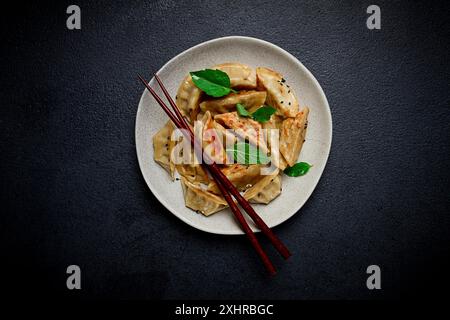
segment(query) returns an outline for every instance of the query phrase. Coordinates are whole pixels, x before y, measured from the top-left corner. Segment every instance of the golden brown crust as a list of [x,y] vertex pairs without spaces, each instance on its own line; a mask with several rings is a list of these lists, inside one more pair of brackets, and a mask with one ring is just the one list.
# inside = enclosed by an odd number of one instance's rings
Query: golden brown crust
[[268,68],[259,67],[255,70],[257,74],[258,88],[263,89],[267,91],[267,96],[266,103],[277,109],[277,114],[287,117],[293,117],[299,111],[299,104],[295,96],[293,91],[282,76],[282,75]]
[[303,110],[296,114],[295,118],[288,118],[284,120],[281,127],[280,138],[280,151],[284,158],[287,162],[289,166],[293,166],[297,161],[298,158],[305,139],[306,132],[307,126],[307,119],[309,112],[309,110],[306,106]]
[[264,104],[267,95],[265,91],[241,91],[237,93],[231,93],[223,98],[206,100],[200,103],[200,108],[202,112],[210,111],[213,115],[225,113],[237,110],[236,109],[236,104],[239,103],[245,105],[248,111],[252,112]]
[[203,215],[208,216],[227,207],[227,202],[220,196],[211,193],[203,189],[199,184],[193,183],[184,178],[181,178],[185,201],[185,205],[193,210],[203,214]]
[[183,79],[183,80],[177,92],[176,99],[176,105],[180,110],[182,114],[192,121],[197,118],[196,117],[199,110],[199,103],[202,96],[202,91],[196,87],[192,80],[190,74]]
[[254,69],[247,65],[241,63],[235,62],[229,62],[227,63],[220,64],[212,67],[212,69],[218,69],[227,73],[230,78],[231,86],[232,88],[241,89],[252,89],[256,88],[256,73]]
[[[261,165],[250,165],[248,166],[240,164],[234,164],[221,169],[221,170],[234,186],[240,191],[247,189],[254,185],[257,181],[261,179]],[[220,190],[218,188],[216,183],[213,180],[208,186],[207,190],[216,194],[220,194]]]
[[174,129],[174,126],[170,120],[153,136],[154,159],[157,163],[163,167],[169,174],[173,181],[174,177],[175,165],[170,159],[170,155],[176,143],[170,139]]

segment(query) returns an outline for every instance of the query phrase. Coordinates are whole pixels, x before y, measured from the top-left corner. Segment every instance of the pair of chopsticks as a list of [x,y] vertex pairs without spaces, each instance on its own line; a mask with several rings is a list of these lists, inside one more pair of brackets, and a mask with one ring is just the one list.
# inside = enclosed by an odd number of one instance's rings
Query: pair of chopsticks
[[261,246],[258,240],[248,224],[233,198],[234,197],[239,204],[252,219],[265,236],[266,235],[272,244],[281,255],[286,259],[291,255],[288,249],[266,224],[249,203],[234,186],[223,173],[217,165],[208,157],[210,156],[203,152],[201,142],[196,142],[191,128],[187,123],[159,77],[155,74],[154,76],[164,94],[175,113],[173,113],[142,76],[138,75],[138,77],[158,103],[163,109],[177,128],[181,129],[186,138],[193,144],[196,153],[202,155],[206,161],[202,161],[202,166],[210,173],[237,220],[270,274],[272,275],[276,274],[276,270],[269,258]]

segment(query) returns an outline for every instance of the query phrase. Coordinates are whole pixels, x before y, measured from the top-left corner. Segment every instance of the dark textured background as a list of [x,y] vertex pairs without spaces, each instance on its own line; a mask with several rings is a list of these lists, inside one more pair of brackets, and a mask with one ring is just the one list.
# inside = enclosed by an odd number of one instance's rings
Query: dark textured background
[[[439,288],[448,285],[448,268],[450,212],[449,189],[450,172],[449,157],[450,114],[449,75],[449,8],[439,4],[385,1],[376,1],[382,12],[382,30],[372,32],[365,27],[366,9],[372,2],[322,1],[116,1],[76,2],[82,10],[82,31],[68,31],[65,26],[67,1],[52,5],[32,4],[2,9],[1,30],[1,180],[1,289],[10,296],[103,298],[271,298],[275,299],[433,297]],[[227,237],[203,233],[184,224],[163,208],[148,189],[140,173],[135,152],[134,127],[136,110],[143,88],[135,77],[138,72],[150,74],[179,52],[203,41],[226,35],[247,35],[273,42],[296,56],[317,78],[328,97],[333,117],[333,143],[328,164],[314,193],[301,212],[275,230],[295,254],[286,264],[270,249],[279,271],[278,276],[270,280],[244,237]],[[65,289],[65,268],[76,263],[82,268],[82,291],[74,292]],[[377,263],[382,269],[382,291],[366,290],[366,267]]]

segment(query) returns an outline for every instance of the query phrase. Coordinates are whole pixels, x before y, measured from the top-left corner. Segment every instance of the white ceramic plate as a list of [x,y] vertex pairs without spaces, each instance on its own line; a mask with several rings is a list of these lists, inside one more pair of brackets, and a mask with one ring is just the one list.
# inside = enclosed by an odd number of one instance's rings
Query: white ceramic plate
[[[300,106],[308,106],[310,110],[307,134],[299,159],[314,165],[305,176],[294,178],[283,175],[282,194],[268,205],[254,205],[255,209],[265,221],[269,227],[273,227],[285,221],[299,211],[315,189],[326,164],[330,149],[332,136],[332,123],[330,109],[324,93],[314,76],[293,56],[279,47],[266,41],[248,37],[233,36],[216,39],[199,44],[179,54],[164,65],[157,73],[161,78],[171,95],[175,97],[179,85],[188,72],[207,68],[220,63],[237,61],[254,67],[261,66],[268,67],[281,73],[293,89],[299,100]],[[139,103],[136,121],[136,145],[139,164],[146,182],[157,199],[172,213],[186,223],[198,229],[208,232],[220,234],[242,234],[239,224],[235,220],[231,211],[227,209],[206,217],[185,207],[180,181],[171,181],[166,171],[153,161],[153,152],[152,137],[164,124],[168,119],[165,113],[145,89]],[[157,89],[157,83],[152,78],[150,85]],[[250,226],[255,230],[254,224],[249,220]]]

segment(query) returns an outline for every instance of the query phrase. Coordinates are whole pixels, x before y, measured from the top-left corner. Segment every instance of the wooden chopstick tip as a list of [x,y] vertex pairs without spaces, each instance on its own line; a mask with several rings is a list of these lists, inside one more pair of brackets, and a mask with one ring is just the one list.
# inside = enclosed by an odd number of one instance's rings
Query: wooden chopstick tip
[[141,82],[144,82],[142,83],[147,84],[146,80],[139,74],[137,74],[137,75]]

